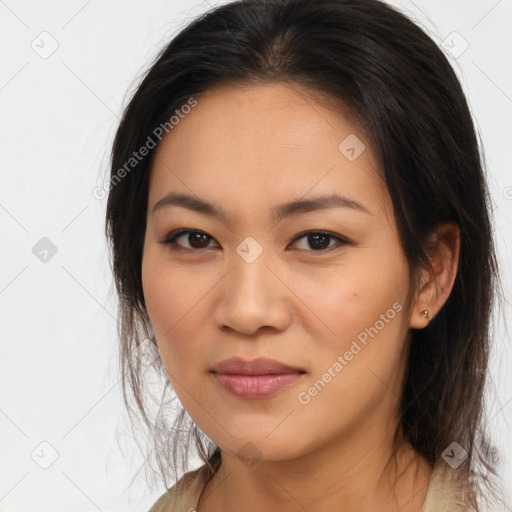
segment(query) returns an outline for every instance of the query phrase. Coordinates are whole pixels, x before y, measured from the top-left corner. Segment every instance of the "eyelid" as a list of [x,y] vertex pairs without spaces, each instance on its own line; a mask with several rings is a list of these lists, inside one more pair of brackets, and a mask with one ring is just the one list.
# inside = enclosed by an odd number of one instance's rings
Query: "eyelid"
[[[194,252],[198,253],[211,250],[213,247],[207,247],[199,249],[182,247],[174,242],[176,239],[185,234],[198,233],[206,235],[209,238],[216,241],[215,238],[204,231],[196,229],[180,228],[166,235],[160,242],[162,244],[168,246],[173,250],[177,251]],[[328,236],[337,240],[338,244],[332,247],[316,250],[311,249],[307,250],[300,250],[300,253],[304,251],[311,254],[325,254],[343,246],[353,244],[350,240],[345,237],[329,231],[320,229],[311,229],[302,232],[295,236],[291,242],[292,244],[310,234],[320,234]]]
[[[292,243],[310,234],[322,234],[336,239],[344,245],[353,244],[350,240],[340,235],[327,230],[320,229],[314,230],[316,229],[312,229],[301,232],[292,240]],[[322,252],[322,250],[312,251],[313,252]]]
[[[211,248],[210,247],[201,249],[188,248],[180,246],[174,243],[176,239],[185,234],[198,233],[205,235],[212,240],[216,240],[213,237],[204,231],[196,229],[181,228],[167,234],[160,242],[161,244],[169,246],[174,250],[180,250],[194,252],[201,252]],[[178,249],[174,249],[177,245]]]

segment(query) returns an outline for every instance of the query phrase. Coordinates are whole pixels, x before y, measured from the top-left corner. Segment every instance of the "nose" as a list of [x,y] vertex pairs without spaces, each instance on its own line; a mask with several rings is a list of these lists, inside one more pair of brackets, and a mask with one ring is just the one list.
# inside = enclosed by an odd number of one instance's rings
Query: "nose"
[[215,322],[218,328],[223,330],[229,329],[245,335],[253,335],[263,328],[268,328],[280,331],[285,330],[289,324],[291,316],[289,299],[292,294],[289,289],[281,280],[271,261],[264,256],[265,252],[251,263],[245,262],[238,254],[234,254],[232,269],[216,289],[220,295],[215,313]]

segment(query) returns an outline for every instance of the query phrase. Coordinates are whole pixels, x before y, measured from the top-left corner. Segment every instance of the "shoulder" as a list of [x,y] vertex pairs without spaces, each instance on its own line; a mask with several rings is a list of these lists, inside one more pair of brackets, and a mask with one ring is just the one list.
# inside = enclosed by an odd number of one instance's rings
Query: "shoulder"
[[464,498],[464,493],[456,471],[447,464],[440,460],[433,468],[425,501],[420,512],[466,512],[468,506]]
[[184,475],[154,503],[149,512],[169,512],[182,511],[187,512],[196,507],[205,484],[212,472],[206,463],[199,468]]

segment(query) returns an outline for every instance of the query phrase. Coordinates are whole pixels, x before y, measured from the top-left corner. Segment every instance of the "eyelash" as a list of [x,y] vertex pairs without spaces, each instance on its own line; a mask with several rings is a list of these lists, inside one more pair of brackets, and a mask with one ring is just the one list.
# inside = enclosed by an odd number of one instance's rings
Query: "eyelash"
[[[194,252],[201,252],[212,248],[211,247],[201,248],[202,249],[181,247],[176,243],[176,239],[183,235],[188,234],[197,233],[206,235],[209,239],[214,240],[214,238],[204,232],[199,230],[180,229],[168,234],[160,243],[167,246],[173,251]],[[320,230],[316,231],[307,231],[299,234],[291,241],[293,243],[311,234],[322,235],[339,240],[337,245],[342,246],[348,245],[352,242],[346,239],[327,231]],[[323,253],[330,252],[337,247],[334,246],[323,249],[316,250],[312,249],[304,251],[314,253]]]

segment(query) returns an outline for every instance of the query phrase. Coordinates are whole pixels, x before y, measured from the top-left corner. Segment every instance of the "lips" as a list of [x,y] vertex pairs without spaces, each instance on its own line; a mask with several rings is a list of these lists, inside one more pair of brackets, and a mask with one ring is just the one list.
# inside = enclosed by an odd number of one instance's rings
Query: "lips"
[[237,357],[228,359],[222,361],[215,366],[212,371],[219,374],[238,375],[269,375],[295,373],[305,373],[305,371],[297,367],[286,365],[275,360],[266,358],[259,358],[249,361]]
[[300,380],[305,371],[299,368],[281,363],[275,360],[264,358],[247,361],[240,358],[231,358],[218,363],[211,372],[217,382],[227,393],[240,399],[264,399],[272,396]]

